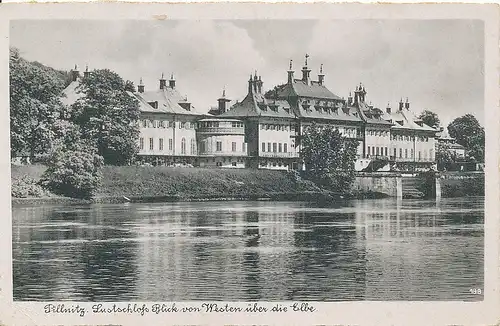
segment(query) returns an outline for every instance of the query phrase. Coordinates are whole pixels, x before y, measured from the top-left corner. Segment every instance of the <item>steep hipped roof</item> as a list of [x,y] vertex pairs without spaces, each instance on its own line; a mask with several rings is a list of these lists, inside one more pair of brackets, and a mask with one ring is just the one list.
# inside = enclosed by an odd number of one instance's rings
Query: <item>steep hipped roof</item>
[[62,92],[61,102],[66,105],[70,105],[74,104],[77,100],[83,97],[85,95],[82,93],[78,92],[78,87],[82,81],[78,78],[77,80],[71,82]]
[[315,82],[308,84],[302,80],[295,79],[292,83],[289,83],[277,86],[276,92],[277,98],[299,97],[303,97],[323,99],[338,100],[342,100],[340,97],[334,94],[325,86]]
[[220,115],[220,117],[233,117],[237,118],[250,117],[271,117],[292,118],[296,118],[290,107],[289,102],[282,100],[271,100],[267,99],[260,93],[251,92],[242,100],[244,101],[235,104],[226,112]]
[[429,126],[424,123],[408,108],[403,107],[403,108],[397,110],[390,113],[384,112],[384,119],[393,123],[393,129],[424,131],[435,132],[439,131]]
[[359,102],[358,104],[357,102],[356,108],[358,111],[360,116],[363,120],[365,122],[369,124],[383,125],[389,127],[393,125],[392,123],[383,119],[383,113],[380,109],[370,106],[363,102]]
[[[142,93],[137,92],[132,94],[137,98],[140,103],[140,109],[142,112],[179,114],[190,115],[209,115],[206,113],[200,112],[193,107],[177,90],[177,89],[165,86],[164,88],[153,91],[146,91]],[[153,107],[150,103],[155,103],[157,108]]]

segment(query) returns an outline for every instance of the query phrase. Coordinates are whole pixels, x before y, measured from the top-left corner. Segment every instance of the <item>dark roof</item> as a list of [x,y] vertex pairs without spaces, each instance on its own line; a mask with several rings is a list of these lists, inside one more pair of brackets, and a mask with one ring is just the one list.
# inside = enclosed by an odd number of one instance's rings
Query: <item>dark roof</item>
[[342,100],[340,97],[334,94],[323,85],[320,85],[316,82],[308,85],[302,80],[294,80],[292,84],[285,84],[277,86],[276,92],[278,98],[296,97],[294,96],[303,97],[316,98],[321,99]]
[[361,102],[357,104],[357,108],[355,108],[359,113],[359,114],[363,120],[364,121],[369,124],[373,124],[384,125],[389,127],[393,125],[391,122],[384,120],[384,118],[383,111],[377,108],[372,107],[363,102]]
[[234,104],[228,111],[218,116],[223,117],[233,117],[237,118],[248,117],[269,117],[292,118],[296,118],[288,102],[284,100],[273,100],[267,99],[260,93],[251,92],[242,100],[244,101]]

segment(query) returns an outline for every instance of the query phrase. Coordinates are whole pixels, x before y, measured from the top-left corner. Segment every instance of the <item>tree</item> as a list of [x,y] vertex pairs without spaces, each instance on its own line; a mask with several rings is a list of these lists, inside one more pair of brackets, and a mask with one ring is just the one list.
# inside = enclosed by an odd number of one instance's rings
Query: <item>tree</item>
[[469,160],[475,162],[484,162],[485,142],[485,131],[476,118],[471,114],[467,114],[455,119],[448,126],[448,132],[451,137],[455,139],[457,143],[465,147],[466,151],[466,155]]
[[95,153],[94,149],[79,142],[80,148],[73,150],[68,150],[62,146],[54,150],[48,162],[48,167],[42,177],[42,182],[43,186],[57,194],[78,198],[90,198],[94,195],[100,184],[102,176],[102,172],[103,158]]
[[422,120],[424,124],[425,124],[431,127],[438,129],[440,125],[440,121],[438,115],[435,113],[429,110],[424,110],[419,116],[418,118]]
[[305,131],[301,141],[302,149],[301,154],[303,158],[308,178],[319,185],[330,190],[343,193],[348,191],[354,179],[354,165],[356,158],[356,153],[358,142],[342,136],[337,129],[331,126],[327,126],[321,128],[314,124]]
[[72,119],[81,129],[82,137],[94,144],[98,154],[103,157],[105,164],[116,165],[123,165],[131,162],[138,151],[137,141],[139,133],[138,121],[140,114],[137,100],[131,96],[127,92],[135,89],[130,81],[125,81],[117,74],[107,69],[92,71],[88,77],[83,78],[78,90],[85,95],[72,105]]
[[24,151],[31,157],[42,154],[47,153],[55,136],[54,124],[61,116],[64,108],[59,99],[60,94],[64,86],[64,80],[61,73],[37,63],[30,62],[22,58],[17,49],[11,47],[9,60],[10,76],[10,118],[11,152],[12,156]]
[[436,146],[436,158],[437,168],[439,171],[448,170],[453,170],[453,168],[457,158],[455,152],[451,150],[448,144],[444,144],[438,143]]

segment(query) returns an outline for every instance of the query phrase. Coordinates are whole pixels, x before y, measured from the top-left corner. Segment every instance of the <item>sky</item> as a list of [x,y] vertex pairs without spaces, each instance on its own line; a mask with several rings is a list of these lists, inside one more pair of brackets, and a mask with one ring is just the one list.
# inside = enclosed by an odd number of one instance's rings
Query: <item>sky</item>
[[286,82],[289,63],[292,59],[296,78],[300,78],[305,55],[308,53],[312,79],[316,79],[320,64],[324,66],[325,84],[335,95],[347,98],[350,91],[362,82],[367,92],[367,101],[383,109],[389,104],[394,108],[401,98],[409,100],[411,109],[417,113],[427,109],[437,113],[445,126],[455,118],[471,112],[484,125],[484,37],[483,22],[475,20],[405,20],[200,20],[154,21],[35,20],[11,22],[10,44],[19,49],[23,57],[62,70],[71,70],[76,63],[82,72],[87,64],[90,70],[108,68],[137,84],[142,77],[147,91],[159,88],[159,78],[163,72],[167,78],[174,74],[179,91],[201,111],[208,111],[211,106],[216,106],[223,89],[231,100],[242,100],[246,94],[248,77],[256,71],[262,76],[264,91]]

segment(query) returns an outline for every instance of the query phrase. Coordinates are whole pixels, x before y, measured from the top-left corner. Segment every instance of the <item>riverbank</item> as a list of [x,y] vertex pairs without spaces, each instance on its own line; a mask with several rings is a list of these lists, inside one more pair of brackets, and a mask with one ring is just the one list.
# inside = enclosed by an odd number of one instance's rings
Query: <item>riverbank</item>
[[324,191],[311,182],[297,178],[295,174],[282,171],[239,169],[177,168],[167,167],[142,167],[136,166],[116,167],[110,166],[104,167],[102,183],[93,199],[87,200],[61,197],[47,192],[43,192],[37,184],[45,170],[45,165],[31,165],[29,166],[12,166],[12,186],[17,196],[23,198],[13,198],[13,204],[27,204],[96,203],[148,202],[237,200],[284,200],[301,201],[322,200],[326,201],[341,197],[340,195]]
[[[132,166],[118,167],[108,166],[104,167],[102,183],[93,199],[87,200],[61,197],[44,190],[38,183],[46,167],[42,165],[30,165],[26,166],[12,166],[12,204],[58,204],[145,202],[206,201],[254,200],[331,202],[346,199],[371,199],[389,197],[394,192],[396,176],[387,174],[358,176],[370,181],[361,188],[362,183],[358,180],[351,194],[339,194],[326,191],[307,180],[303,180],[295,174],[283,171],[244,169],[177,168],[171,167],[148,167]],[[442,197],[461,197],[471,195],[484,195],[484,173],[446,173],[441,175],[442,181]]]

